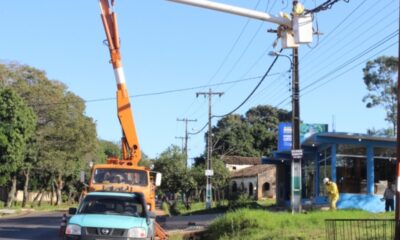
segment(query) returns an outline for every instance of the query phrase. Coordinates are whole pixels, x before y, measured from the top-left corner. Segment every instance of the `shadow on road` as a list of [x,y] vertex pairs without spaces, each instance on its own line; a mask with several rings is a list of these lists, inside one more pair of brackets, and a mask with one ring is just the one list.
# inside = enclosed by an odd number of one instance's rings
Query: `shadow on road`
[[12,218],[8,218],[0,219],[0,240],[6,239],[15,240],[19,239],[34,240],[58,240],[59,228],[60,227],[61,215],[59,214],[50,213],[38,216],[25,216]]

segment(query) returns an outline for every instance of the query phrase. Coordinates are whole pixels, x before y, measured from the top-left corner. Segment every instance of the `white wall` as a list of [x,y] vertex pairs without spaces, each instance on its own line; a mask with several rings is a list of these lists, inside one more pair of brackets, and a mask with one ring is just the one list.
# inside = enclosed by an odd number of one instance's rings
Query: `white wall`
[[[242,169],[254,166],[255,165],[237,165],[231,164],[227,164],[225,165],[227,169],[231,172],[237,171]],[[233,168],[235,167],[236,169]]]

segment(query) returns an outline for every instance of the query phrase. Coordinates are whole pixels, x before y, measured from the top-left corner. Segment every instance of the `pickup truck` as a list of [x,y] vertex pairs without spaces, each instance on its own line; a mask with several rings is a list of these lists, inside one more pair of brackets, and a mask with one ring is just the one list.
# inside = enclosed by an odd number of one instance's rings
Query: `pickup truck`
[[140,239],[153,240],[155,231],[155,213],[148,211],[143,194],[135,192],[131,193],[119,192],[89,192],[81,202],[78,208],[70,208],[68,213],[72,215],[68,222],[65,232],[65,239],[70,240],[104,240],[108,239],[119,240],[133,240]]

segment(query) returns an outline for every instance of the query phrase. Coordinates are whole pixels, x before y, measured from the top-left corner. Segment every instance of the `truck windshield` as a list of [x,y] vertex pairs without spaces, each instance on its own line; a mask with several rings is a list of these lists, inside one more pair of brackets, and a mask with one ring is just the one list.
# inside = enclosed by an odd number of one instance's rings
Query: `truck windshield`
[[145,213],[143,205],[141,200],[139,196],[132,197],[102,196],[86,196],[81,205],[79,209],[78,213],[83,214],[99,214],[122,215],[140,217],[144,217]]
[[95,169],[94,176],[92,182],[96,184],[101,183],[114,183],[127,184],[134,185],[147,186],[148,184],[147,172],[142,170],[126,169]]

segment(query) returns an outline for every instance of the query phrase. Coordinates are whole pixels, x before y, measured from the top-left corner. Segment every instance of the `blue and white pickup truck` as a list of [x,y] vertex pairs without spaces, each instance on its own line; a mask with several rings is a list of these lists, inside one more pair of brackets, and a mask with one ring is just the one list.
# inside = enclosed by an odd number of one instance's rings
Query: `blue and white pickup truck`
[[133,240],[140,239],[153,240],[155,232],[155,214],[147,210],[143,194],[139,193],[109,192],[91,192],[82,200],[78,208],[70,208],[68,213],[73,215],[68,222],[65,233],[65,239],[70,240],[104,240],[108,239],[119,240]]

